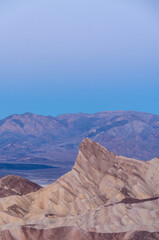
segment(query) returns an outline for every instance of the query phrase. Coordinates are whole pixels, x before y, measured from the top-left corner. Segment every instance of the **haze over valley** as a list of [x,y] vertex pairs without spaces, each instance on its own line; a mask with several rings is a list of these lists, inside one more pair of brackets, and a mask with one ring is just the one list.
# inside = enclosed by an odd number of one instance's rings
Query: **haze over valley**
[[78,1],[70,0],[29,0],[25,1],[17,0],[1,0],[0,5],[0,240],[159,240],[159,84],[159,0],[82,0]]
[[78,151],[79,144],[83,139],[88,137],[93,140],[103,145],[116,154],[141,160],[149,160],[155,157],[159,156],[159,150],[158,146],[159,142],[159,116],[147,113],[128,111],[116,111],[112,112],[101,112],[94,114],[78,113],[80,114],[66,114],[55,117],[49,116],[43,116],[27,113],[20,115],[12,115],[0,121],[0,165],[1,169],[0,174],[1,177],[9,174],[15,174],[25,177],[38,183],[44,185],[51,183],[70,170],[74,164]]

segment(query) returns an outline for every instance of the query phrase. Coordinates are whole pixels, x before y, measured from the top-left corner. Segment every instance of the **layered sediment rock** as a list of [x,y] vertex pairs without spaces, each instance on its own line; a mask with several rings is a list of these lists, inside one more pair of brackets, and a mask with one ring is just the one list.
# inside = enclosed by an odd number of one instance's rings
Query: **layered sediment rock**
[[6,197],[14,195],[24,195],[29,193],[34,192],[40,189],[41,187],[41,186],[26,179],[19,176],[11,175],[10,175],[0,178],[0,198]]
[[90,239],[114,239],[141,239],[158,239],[159,225],[159,181],[158,177],[159,173],[159,159],[157,158],[148,162],[131,159],[115,155],[97,143],[89,139],[85,139],[80,146],[78,156],[72,171],[63,176],[53,184],[36,192],[21,196],[11,196],[0,200],[0,224],[2,233],[1,240],[19,239],[23,240],[28,239],[75,239],[75,235],[77,240]]
[[2,236],[3,240],[12,240],[16,239],[23,240],[36,240],[34,239],[43,240],[158,240],[159,238],[159,233],[142,232],[142,231],[135,232],[121,233],[100,233],[85,231],[79,228],[69,227],[62,227],[50,229],[44,229],[38,230],[40,229],[29,228],[23,227],[14,233],[13,235],[7,230],[3,232],[2,231]]

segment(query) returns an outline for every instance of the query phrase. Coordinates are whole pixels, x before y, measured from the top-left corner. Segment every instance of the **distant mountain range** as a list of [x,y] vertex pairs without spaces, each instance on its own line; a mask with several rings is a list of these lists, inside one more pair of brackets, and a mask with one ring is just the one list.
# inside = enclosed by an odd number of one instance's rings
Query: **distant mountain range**
[[87,114],[83,113],[73,114],[66,114],[55,117],[49,116],[42,116],[29,113],[18,115],[12,115],[0,121],[0,162],[11,162],[45,164],[63,165],[72,166],[76,158],[80,142],[87,137],[101,144],[116,154],[143,160],[148,160],[153,158],[159,156],[159,116],[147,113],[128,111],[116,111],[112,112],[101,112],[94,114]]

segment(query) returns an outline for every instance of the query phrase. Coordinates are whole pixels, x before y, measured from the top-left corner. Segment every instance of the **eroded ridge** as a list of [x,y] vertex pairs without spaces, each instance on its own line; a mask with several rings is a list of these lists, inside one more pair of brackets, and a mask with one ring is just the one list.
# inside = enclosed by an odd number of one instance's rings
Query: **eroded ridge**
[[30,239],[44,239],[45,234],[53,234],[52,236],[58,235],[59,227],[63,232],[68,231],[65,237],[60,239],[73,239],[72,234],[79,235],[77,239],[82,240],[84,232],[88,234],[87,239],[115,239],[140,239],[139,236],[143,236],[143,239],[152,239],[154,235],[158,240],[159,224],[159,181],[158,177],[159,173],[159,159],[157,158],[147,162],[118,156],[108,150],[100,145],[87,138],[82,141],[79,148],[79,152],[74,166],[72,170],[52,184],[43,189],[23,196],[11,196],[0,200],[0,222],[2,234],[2,239],[27,239],[26,236]]

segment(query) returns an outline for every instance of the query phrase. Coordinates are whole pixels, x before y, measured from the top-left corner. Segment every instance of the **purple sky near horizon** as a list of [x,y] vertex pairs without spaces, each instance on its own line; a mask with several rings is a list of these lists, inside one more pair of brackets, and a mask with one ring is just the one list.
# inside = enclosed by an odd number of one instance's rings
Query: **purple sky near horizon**
[[29,112],[46,115],[55,115],[66,113],[86,112],[91,113],[110,110],[132,110],[148,112],[159,114],[159,93],[159,2],[156,0],[108,0],[85,0],[76,1],[70,0],[66,1],[62,0],[34,0],[20,1],[2,0],[0,3],[0,110],[0,119],[14,113],[20,113]]

